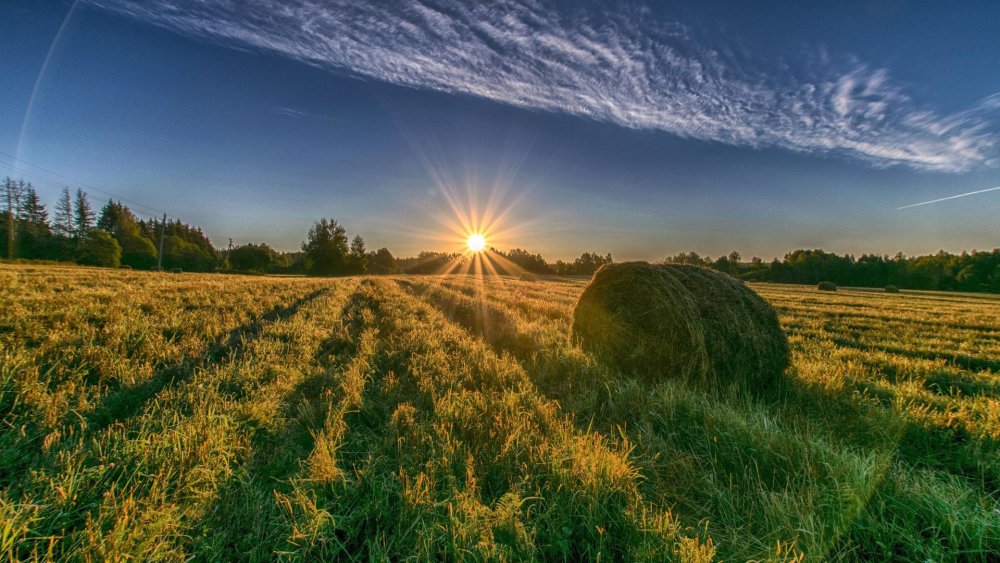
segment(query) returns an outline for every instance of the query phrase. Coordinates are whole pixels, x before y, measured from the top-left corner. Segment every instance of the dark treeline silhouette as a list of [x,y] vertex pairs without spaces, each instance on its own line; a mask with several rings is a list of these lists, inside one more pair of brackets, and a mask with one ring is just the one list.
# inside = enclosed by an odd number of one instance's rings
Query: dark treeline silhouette
[[[128,206],[112,199],[95,212],[85,191],[62,189],[51,216],[31,183],[7,177],[0,184],[0,258],[63,261],[95,266],[155,269],[160,261],[164,269],[198,272],[221,271],[332,276],[364,274],[436,274],[451,270],[460,272],[471,258],[460,253],[423,251],[413,258],[397,258],[385,247],[369,252],[361,235],[350,238],[345,228],[335,220],[325,218],[313,223],[299,252],[279,252],[264,243],[243,244],[222,250],[215,248],[202,230],[177,220],[138,219]],[[806,284],[828,281],[843,286],[874,287],[894,286],[906,289],[1000,292],[1000,249],[952,254],[942,251],[934,255],[913,257],[870,254],[844,256],[818,250],[796,250],[770,262],[755,257],[746,262],[738,251],[713,259],[691,252],[668,257],[665,262],[693,264],[712,268],[746,280]],[[491,248],[484,258],[491,265],[482,271],[516,275],[524,271],[535,274],[590,275],[603,265],[613,262],[612,256],[587,251],[571,262],[557,261],[550,265],[542,255],[518,248],[506,251]]]
[[[5,235],[0,242],[0,256],[11,259],[66,261],[86,265],[109,267],[125,266],[135,269],[154,269],[160,264],[166,270],[200,272],[220,271],[335,276],[365,274],[433,274],[471,269],[473,258],[459,253],[424,251],[412,258],[397,258],[385,247],[369,252],[361,235],[351,237],[335,219],[323,218],[313,224],[299,252],[280,252],[263,243],[231,244],[224,250],[216,249],[201,229],[176,220],[140,219],[123,202],[110,200],[98,211],[94,210],[86,193],[78,188],[73,196],[67,188],[62,191],[51,219],[32,184],[8,178],[0,186],[0,227]],[[484,255],[482,272],[515,275],[527,272],[538,274],[590,275],[602,265],[612,261],[611,254],[585,253],[571,263],[559,262],[550,265],[542,255],[518,248],[506,251],[492,248]]]
[[[547,263],[541,254],[534,254],[527,250],[516,248],[506,252],[501,250],[491,249],[491,253],[492,251],[522,271],[505,272],[503,273],[518,274],[525,271],[536,274],[552,274],[556,273],[555,269]],[[510,270],[509,265],[504,263],[504,260],[497,260],[500,266]]]
[[555,268],[557,274],[564,275],[590,275],[603,265],[612,263],[613,261],[611,254],[603,255],[596,253],[585,252],[571,263],[567,263],[560,260],[555,263]]
[[[483,272],[504,275],[518,275],[526,271],[537,274],[555,274],[555,269],[547,263],[542,255],[518,248],[507,251],[491,248],[485,253],[480,267]],[[417,257],[397,259],[398,272],[413,274],[433,274],[448,271],[475,271],[475,258],[458,253],[446,253],[430,251],[421,251]]]
[[396,259],[397,265],[400,273],[414,274],[430,274],[441,273],[447,270],[452,261],[460,256],[460,254],[453,254],[431,251],[421,251],[416,257]]
[[785,283],[812,284],[827,281],[843,286],[870,287],[884,287],[890,285],[905,289],[966,291],[973,292],[1000,292],[1000,249],[952,254],[942,250],[933,255],[908,257],[898,252],[895,256],[864,254],[857,258],[852,255],[839,255],[821,250],[800,250],[786,254],[782,260],[776,259],[768,263],[754,256],[748,263],[741,260],[741,256],[737,251],[713,260],[693,252],[667,257],[666,262],[693,264],[710,267],[747,280]]

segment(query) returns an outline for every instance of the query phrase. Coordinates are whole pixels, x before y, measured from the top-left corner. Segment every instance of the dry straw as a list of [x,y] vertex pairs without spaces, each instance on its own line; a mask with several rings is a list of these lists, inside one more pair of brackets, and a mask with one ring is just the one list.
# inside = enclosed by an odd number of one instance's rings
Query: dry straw
[[643,262],[608,264],[598,271],[579,299],[574,311],[573,334],[583,348],[625,372],[652,377],[668,377],[712,385],[743,384],[756,387],[765,386],[779,380],[788,364],[788,341],[771,306],[739,280],[714,270],[686,265],[653,265]]

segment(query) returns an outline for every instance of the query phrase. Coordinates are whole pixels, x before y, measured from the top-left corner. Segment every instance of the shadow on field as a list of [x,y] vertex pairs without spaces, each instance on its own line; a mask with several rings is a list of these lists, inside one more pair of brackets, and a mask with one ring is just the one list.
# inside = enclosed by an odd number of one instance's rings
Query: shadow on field
[[[185,359],[181,365],[157,369],[150,378],[142,383],[117,389],[107,394],[94,409],[84,416],[88,433],[97,433],[115,423],[137,416],[148,402],[166,387],[186,380],[200,369],[207,369],[214,365],[240,358],[245,345],[255,338],[267,324],[290,318],[298,312],[301,307],[314,300],[329,289],[319,289],[305,295],[284,307],[277,307],[253,321],[232,329],[212,344],[203,358],[193,357]],[[36,446],[45,437],[44,433],[31,431],[19,436],[12,433],[4,437],[8,440],[3,448],[2,465],[0,469],[0,486],[7,486],[13,478],[24,473],[29,467],[40,464],[38,456],[54,456],[58,450],[40,454]]]
[[[503,307],[464,292],[433,284],[399,283],[406,292],[430,304],[452,322],[520,364],[541,395],[560,404],[582,433],[599,433],[614,442],[626,434],[633,458],[643,474],[641,491],[649,500],[679,507],[686,524],[693,526],[712,515],[721,529],[753,530],[760,538],[774,532],[740,516],[760,509],[755,500],[779,499],[793,504],[795,491],[831,501],[812,510],[836,521],[841,532],[822,548],[825,554],[859,553],[878,560],[909,541],[935,543],[948,534],[926,528],[886,546],[871,525],[903,504],[926,506],[956,490],[982,490],[994,499],[1000,490],[1000,461],[990,456],[999,445],[990,439],[970,435],[956,426],[922,425],[912,413],[899,411],[895,388],[887,382],[852,379],[822,383],[802,379],[793,363],[780,383],[767,389],[715,391],[686,386],[643,381],[568,346],[550,346],[534,337],[533,329]],[[970,378],[950,376],[948,368],[925,381],[928,390],[954,389],[961,393],[980,396],[993,394],[990,386]],[[736,499],[719,484],[727,481],[757,492]],[[746,503],[725,517],[705,508],[732,502]],[[866,497],[859,501],[837,483],[863,485]],[[953,366],[976,365],[977,357],[951,358]],[[936,505],[921,516],[933,525],[935,510],[949,511]],[[976,544],[971,538],[951,538],[959,548]],[[945,491],[921,489],[926,482]],[[899,475],[912,476],[911,481],[900,482]],[[656,496],[663,490],[672,491],[666,497]]]
[[[364,310],[377,307],[360,288],[343,305],[340,315],[344,327],[320,343],[314,355],[314,369],[281,399],[277,426],[247,420],[251,455],[219,489],[219,497],[199,525],[213,552],[198,554],[208,560],[272,560],[278,551],[296,549],[291,542],[296,518],[304,516],[293,511],[303,499],[293,496],[303,488],[314,493],[308,502],[318,511],[328,510],[323,497],[331,493],[339,498],[350,495],[350,484],[330,474],[321,481],[310,473],[311,455],[317,448],[317,438],[329,430],[338,404],[346,395],[344,375],[361,356],[362,335],[366,328]],[[380,392],[377,383],[365,375],[360,405],[346,412],[340,429],[333,460],[323,459],[337,465],[326,469],[351,471],[356,465],[362,464],[372,449],[363,445],[368,439],[384,440],[391,410],[373,395]],[[328,541],[334,545],[363,545],[365,538],[351,537],[347,531],[355,527],[343,525],[338,516]],[[394,519],[396,511],[390,511],[381,518]]]
[[[916,326],[925,327],[936,332],[952,330],[969,330],[989,334],[1000,333],[1000,327],[980,323],[958,322],[952,320],[915,318],[911,316],[890,318],[874,313],[835,310],[831,311],[822,309],[775,305],[775,309],[785,315],[794,314],[801,314],[811,318],[844,323],[851,320],[876,323],[881,326],[895,325]],[[870,327],[865,325],[866,330]]]
[[181,365],[168,367],[158,370],[146,381],[137,385],[120,388],[107,395],[101,402],[86,418],[89,427],[97,432],[115,422],[135,416],[140,412],[144,405],[166,387],[182,382],[190,377],[199,369],[207,369],[214,365],[233,362],[240,358],[246,345],[258,336],[266,325],[293,317],[304,306],[329,290],[325,288],[321,288],[307,294],[284,307],[277,307],[253,320],[231,330],[219,338],[209,348],[203,358],[188,358]]
[[908,466],[939,470],[965,479],[993,495],[1000,493],[1000,460],[992,456],[1000,443],[988,437],[971,435],[962,425],[937,426],[914,420],[894,407],[895,392],[874,382],[862,381],[847,381],[841,389],[834,390],[796,378],[793,372],[787,380],[779,410],[787,415],[796,416],[796,410],[806,413],[820,413],[827,426],[840,430],[838,439],[855,447],[867,449],[875,449],[892,446],[896,460]]
[[[962,396],[969,397],[1000,397],[1000,382],[994,382],[992,379],[952,367],[941,367],[912,375],[891,360],[872,355],[863,355],[856,360],[893,385],[909,381],[918,383],[929,392],[946,397]],[[880,388],[880,395],[886,395],[889,403],[896,394],[875,381],[860,381],[856,383],[859,391],[864,391],[863,386]]]
[[923,351],[883,345],[865,344],[855,339],[839,337],[833,337],[832,342],[839,346],[866,352],[874,351],[903,356],[913,359],[936,361],[942,361],[946,364],[965,370],[989,370],[995,372],[1000,372],[1000,361],[963,354],[947,354],[930,351]]
[[1000,493],[1000,459],[996,458],[995,453],[1000,446],[1000,442],[984,436],[974,436],[960,426],[930,426],[913,421],[908,424],[898,446],[898,458],[913,466],[943,470],[955,475],[961,476],[976,484],[993,497]]
[[516,321],[501,307],[477,296],[473,287],[470,291],[460,288],[451,288],[436,284],[424,285],[408,280],[397,280],[397,284],[410,295],[425,300],[452,322],[460,326],[472,335],[481,339],[490,346],[499,354],[505,351],[520,357],[527,357],[537,349],[537,344],[527,335],[519,332]]

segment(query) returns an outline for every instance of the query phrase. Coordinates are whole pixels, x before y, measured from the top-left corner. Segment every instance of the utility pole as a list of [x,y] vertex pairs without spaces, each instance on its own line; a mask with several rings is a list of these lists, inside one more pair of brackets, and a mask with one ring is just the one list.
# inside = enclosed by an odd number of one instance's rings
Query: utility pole
[[16,219],[15,212],[15,207],[19,207],[20,201],[20,188],[9,176],[4,182],[3,187],[7,202],[7,257],[13,261],[17,256],[15,229],[15,223]]
[[161,226],[161,230],[159,243],[159,247],[157,269],[162,272],[162,260],[164,244],[166,221],[166,214],[164,212]]
[[7,250],[8,258],[12,260],[16,258],[14,214],[13,195],[12,186],[6,186],[7,190]]

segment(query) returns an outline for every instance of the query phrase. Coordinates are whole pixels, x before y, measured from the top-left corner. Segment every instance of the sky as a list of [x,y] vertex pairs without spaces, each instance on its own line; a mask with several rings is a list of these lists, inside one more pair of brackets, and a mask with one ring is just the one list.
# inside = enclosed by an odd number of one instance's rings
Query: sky
[[5,0],[0,5],[0,173],[32,181],[51,208],[61,187],[83,187],[99,205],[114,193],[142,217],[164,213],[203,228],[216,245],[263,241],[281,250],[297,250],[313,220],[333,217],[373,248],[386,246],[400,257],[426,250],[458,251],[448,233],[466,217],[489,231],[489,242],[500,248],[524,247],[554,261],[592,250],[621,259],[655,260],[687,250],[715,257],[733,250],[770,259],[797,248],[820,248],[841,253],[919,254],[1000,247],[1000,191],[982,191],[1000,183],[1000,3],[974,0],[958,3],[875,0],[852,2],[589,2],[406,0],[365,3],[337,0]]

